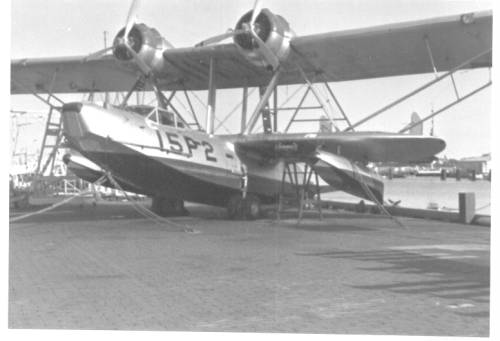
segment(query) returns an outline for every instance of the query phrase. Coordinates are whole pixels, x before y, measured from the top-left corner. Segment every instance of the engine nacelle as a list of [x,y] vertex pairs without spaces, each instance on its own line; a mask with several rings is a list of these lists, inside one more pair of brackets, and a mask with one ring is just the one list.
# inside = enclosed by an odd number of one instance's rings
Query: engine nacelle
[[[268,9],[263,9],[255,21],[254,28],[256,33],[267,46],[277,57],[280,62],[286,60],[290,51],[290,40],[296,35],[290,28],[289,24],[283,17],[274,14]],[[242,54],[253,64],[260,67],[270,67],[262,52],[260,47],[250,33],[241,33],[234,36],[234,42],[237,46]],[[251,21],[252,11],[249,11],[238,21],[235,30],[240,30]]]
[[[128,41],[130,47],[135,51],[145,64],[149,66],[153,72],[158,73],[163,70],[165,62],[163,56],[163,52],[167,49],[173,46],[163,38],[156,29],[148,27],[144,24],[135,24],[129,32]],[[125,28],[124,28],[119,31],[114,40],[113,54],[119,61],[131,61],[133,57],[128,49],[124,45],[120,43],[124,36]]]

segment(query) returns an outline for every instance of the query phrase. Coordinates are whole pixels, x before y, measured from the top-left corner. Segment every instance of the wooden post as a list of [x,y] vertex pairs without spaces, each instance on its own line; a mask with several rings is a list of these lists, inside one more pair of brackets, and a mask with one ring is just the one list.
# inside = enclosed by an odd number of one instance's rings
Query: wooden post
[[461,223],[467,224],[471,223],[475,215],[475,193],[459,193],[459,218]]

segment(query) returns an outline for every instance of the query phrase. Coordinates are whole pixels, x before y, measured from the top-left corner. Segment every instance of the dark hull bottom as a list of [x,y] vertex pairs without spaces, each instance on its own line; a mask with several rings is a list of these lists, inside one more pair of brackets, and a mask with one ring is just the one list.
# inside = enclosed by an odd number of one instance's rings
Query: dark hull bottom
[[[102,168],[110,172],[124,190],[150,196],[160,195],[198,203],[225,207],[231,197],[240,193],[241,189],[213,183],[209,178],[217,176],[209,171],[205,174],[206,179],[194,176],[185,168],[181,171],[174,166],[180,161],[173,160],[152,158],[123,145],[98,136],[91,135],[83,139],[85,145],[85,141],[92,141],[93,150],[87,150],[76,147],[83,145],[76,143],[72,144],[74,148],[87,158],[97,164]],[[275,178],[256,177],[249,174],[248,185],[248,193],[258,196],[261,202],[266,204],[274,202],[281,188],[281,173]],[[83,167],[73,167],[76,175],[88,181],[94,182],[103,174]],[[295,193],[294,187],[287,183],[284,188],[286,193]],[[193,163],[193,173],[202,166]],[[112,187],[109,181],[105,186]],[[100,147],[95,148],[96,144]]]
[[113,175],[119,183],[132,190],[149,196],[160,195],[164,195],[189,201],[220,206],[225,206],[230,196],[239,192],[239,191],[209,183],[183,173],[156,160],[138,153],[134,154],[116,153],[112,154],[91,152],[92,153],[86,153],[88,158],[110,170]]

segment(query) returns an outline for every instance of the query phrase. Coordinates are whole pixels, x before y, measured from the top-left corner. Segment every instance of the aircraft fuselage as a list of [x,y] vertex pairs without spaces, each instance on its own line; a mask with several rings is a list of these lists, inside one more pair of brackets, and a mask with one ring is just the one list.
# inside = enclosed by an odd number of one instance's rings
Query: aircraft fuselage
[[[190,129],[153,123],[140,115],[129,111],[113,107],[105,108],[89,103],[71,103],[64,106],[63,110],[64,132],[70,146],[114,176],[124,189],[151,196],[163,194],[189,201],[221,206],[225,206],[232,195],[242,192],[244,171],[248,176],[247,191],[257,195],[264,201],[271,201],[280,190],[283,167],[283,162],[278,161],[264,164],[256,162],[246,161],[244,170],[230,138],[222,136],[210,136],[204,132]],[[288,183],[287,190],[293,190]]]

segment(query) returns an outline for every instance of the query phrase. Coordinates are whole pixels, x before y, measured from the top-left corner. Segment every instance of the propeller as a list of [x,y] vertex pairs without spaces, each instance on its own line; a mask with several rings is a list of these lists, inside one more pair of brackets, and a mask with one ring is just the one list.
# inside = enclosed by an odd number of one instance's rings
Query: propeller
[[250,22],[243,24],[241,29],[237,30],[230,29],[225,33],[209,38],[195,45],[195,47],[200,47],[215,44],[227,39],[235,36],[241,34],[248,33],[252,34],[252,25],[253,27],[258,16],[262,10],[262,0],[256,0],[253,7],[252,12],[252,16]]
[[267,62],[275,69],[280,65],[279,59],[278,58],[274,53],[265,43],[259,36],[255,31],[255,29],[254,25],[250,25],[250,31],[253,37],[257,43],[263,54]]
[[151,68],[139,57],[137,53],[130,45],[130,33],[136,23],[137,19],[137,14],[139,6],[140,0],[132,0],[132,2],[128,14],[126,21],[124,34],[122,38],[121,44],[125,47],[132,56],[134,60],[142,72],[148,77],[151,73]]
[[255,0],[254,6],[252,10],[252,14],[251,18],[249,22],[243,24],[241,29],[235,30],[230,29],[225,33],[209,38],[195,45],[195,47],[201,47],[218,43],[232,37],[236,36],[240,34],[250,34],[257,44],[261,50],[264,58],[275,70],[278,67],[280,63],[278,58],[269,47],[268,47],[255,30],[256,26],[256,21],[263,9],[263,2],[260,0]]
[[139,5],[140,0],[133,0],[127,16],[124,35],[124,39],[128,41],[128,36],[130,32],[137,20],[137,13]]
[[130,6],[127,17],[123,37],[120,38],[117,43],[111,46],[93,53],[85,57],[83,61],[87,61],[97,59],[101,57],[111,50],[118,48],[125,48],[130,54],[139,68],[146,76],[150,75],[152,71],[150,67],[139,57],[137,53],[132,47],[130,43],[130,33],[136,23],[137,19],[137,14],[139,6],[140,0],[132,0],[131,6]]
[[256,0],[253,7],[251,20],[249,24],[250,24],[250,27],[253,27],[257,18],[260,14],[263,8],[261,0]]
[[152,70],[139,56],[136,52],[131,45],[130,34],[137,20],[137,14],[139,6],[140,0],[132,0],[131,6],[130,6],[126,21],[125,26],[123,37],[121,37],[116,45],[111,48],[117,48],[124,47],[130,54],[141,71],[143,73],[147,76],[151,75]]
[[147,77],[151,75],[152,71],[152,69],[142,60],[134,49],[127,43],[124,44],[124,45],[132,56],[135,62],[139,68],[146,76]]

